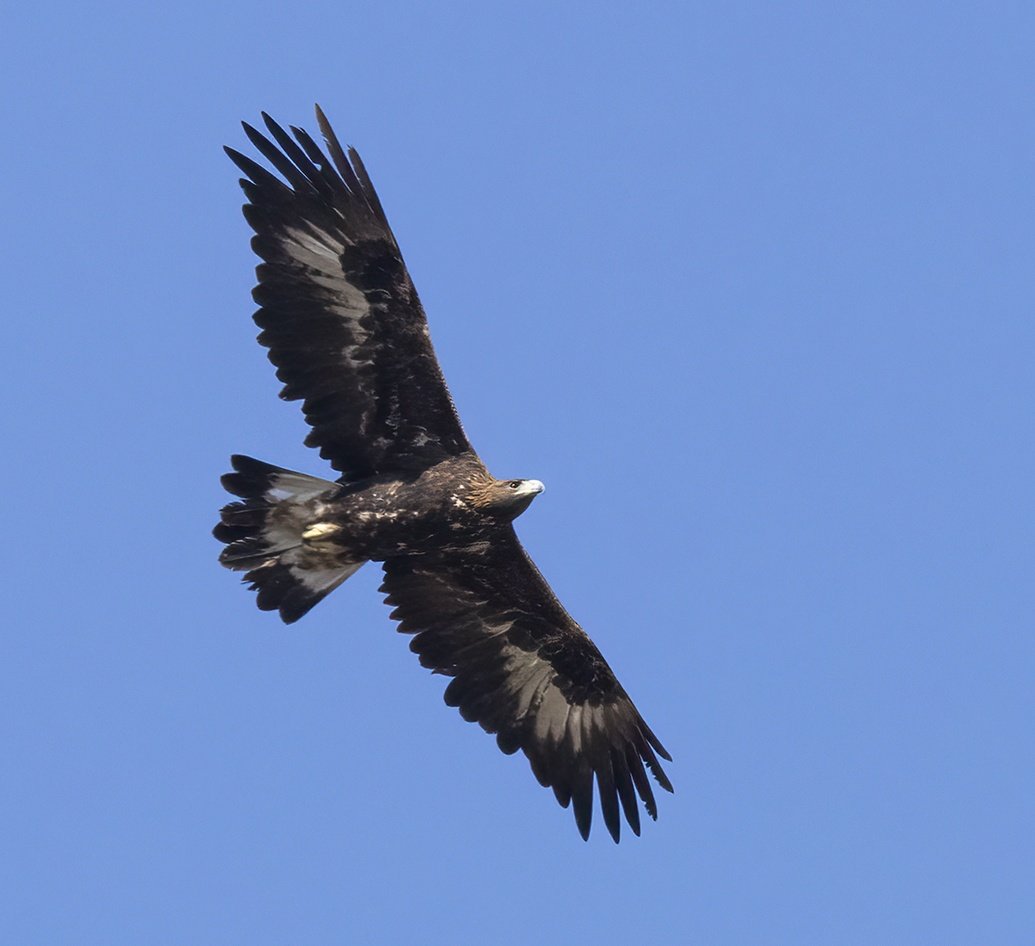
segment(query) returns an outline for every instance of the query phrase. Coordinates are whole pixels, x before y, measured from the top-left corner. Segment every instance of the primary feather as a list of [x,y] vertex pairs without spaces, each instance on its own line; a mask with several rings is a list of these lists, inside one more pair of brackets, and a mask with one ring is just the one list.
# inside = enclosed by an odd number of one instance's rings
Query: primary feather
[[444,700],[495,736],[503,753],[524,752],[539,783],[552,788],[560,805],[572,807],[580,834],[589,837],[595,784],[605,827],[619,841],[622,813],[634,833],[641,831],[637,795],[651,819],[658,815],[648,771],[665,791],[673,789],[657,758],[670,759],[588,636],[564,609],[518,541],[512,523],[543,488],[537,480],[499,480],[490,475],[465,436],[430,342],[426,318],[373,185],[357,152],[342,147],[322,112],[316,109],[327,153],[301,128],[284,129],[264,114],[268,136],[245,123],[247,137],[278,175],[231,148],[225,150],[244,175],[245,216],[255,232],[252,245],[259,258],[255,319],[286,398],[299,400],[311,431],[307,438],[342,476],[334,483],[238,456],[223,485],[240,499],[225,506],[214,534],[226,544],[220,560],[229,568],[245,571],[261,608],[277,610],[285,621],[295,621],[369,560],[383,563],[385,599],[423,666],[451,677]]

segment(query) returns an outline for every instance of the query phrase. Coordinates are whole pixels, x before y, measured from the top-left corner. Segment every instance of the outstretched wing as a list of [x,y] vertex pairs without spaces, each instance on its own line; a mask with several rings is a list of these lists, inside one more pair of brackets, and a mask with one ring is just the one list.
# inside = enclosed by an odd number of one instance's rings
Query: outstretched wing
[[316,113],[332,161],[304,130],[291,126],[293,137],[263,113],[271,140],[249,125],[243,125],[250,140],[283,180],[232,148],[225,151],[248,178],[240,181],[248,200],[243,213],[256,234],[251,245],[261,260],[254,297],[261,307],[253,318],[262,330],[259,337],[284,384],[281,397],[302,400],[305,416],[312,429],[306,441],[351,480],[389,470],[417,469],[470,450],[431,345],[425,315],[375,190],[355,149],[345,153],[320,109]]
[[523,749],[540,784],[551,787],[563,808],[572,803],[579,832],[588,839],[593,806],[592,795],[595,778],[604,822],[616,843],[620,835],[619,802],[633,831],[640,834],[637,792],[651,818],[656,818],[656,805],[645,766],[664,790],[673,790],[655,755],[671,758],[642,718],[592,641],[567,613],[520,544],[511,527],[500,539],[470,547],[464,555],[403,557],[386,560],[383,589],[401,631],[415,635],[410,645],[424,666],[453,677],[445,692],[446,702],[496,736],[500,749],[507,754]]

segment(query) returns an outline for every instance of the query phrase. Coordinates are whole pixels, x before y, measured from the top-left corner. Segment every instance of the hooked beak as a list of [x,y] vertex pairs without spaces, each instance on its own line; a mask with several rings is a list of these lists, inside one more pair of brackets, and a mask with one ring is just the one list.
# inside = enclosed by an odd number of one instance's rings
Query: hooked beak
[[541,481],[535,480],[525,480],[520,491],[534,496],[540,494],[545,490],[545,486]]

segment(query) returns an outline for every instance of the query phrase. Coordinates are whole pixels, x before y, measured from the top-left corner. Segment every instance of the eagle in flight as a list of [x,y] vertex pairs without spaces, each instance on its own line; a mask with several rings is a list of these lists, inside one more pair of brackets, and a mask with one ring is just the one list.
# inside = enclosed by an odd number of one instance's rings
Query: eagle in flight
[[495,479],[465,437],[430,341],[426,317],[374,187],[356,150],[343,149],[321,110],[316,108],[327,153],[302,128],[288,132],[263,113],[269,137],[245,123],[247,137],[280,177],[230,147],[225,151],[243,173],[244,215],[255,232],[251,245],[260,260],[254,293],[259,338],[284,385],[281,398],[301,401],[312,445],[342,475],[334,482],[237,455],[221,483],[237,500],[223,507],[214,535],[225,545],[219,560],[255,589],[259,609],[278,611],[283,622],[295,622],[369,560],[382,564],[386,601],[422,665],[451,678],[444,700],[495,737],[504,754],[523,750],[538,781],[566,808],[570,803],[582,838],[589,838],[595,780],[603,819],[614,841],[620,840],[620,809],[634,833],[641,831],[637,794],[652,819],[657,807],[647,772],[668,792],[673,788],[656,757],[671,758],[641,716],[594,644],[563,607],[519,542],[512,524],[544,487],[535,479]]

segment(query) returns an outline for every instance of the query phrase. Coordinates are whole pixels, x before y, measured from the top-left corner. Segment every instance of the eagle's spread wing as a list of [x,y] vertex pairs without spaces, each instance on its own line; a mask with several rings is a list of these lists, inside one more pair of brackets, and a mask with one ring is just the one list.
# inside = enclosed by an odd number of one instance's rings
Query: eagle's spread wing
[[421,469],[439,460],[470,450],[430,343],[425,315],[379,200],[356,150],[344,151],[322,113],[316,109],[331,161],[304,130],[292,126],[293,138],[264,113],[263,117],[273,141],[245,123],[246,133],[257,149],[282,176],[284,181],[229,147],[227,153],[248,178],[240,181],[248,200],[243,212],[256,234],[251,245],[261,260],[254,297],[261,307],[254,317],[262,331],[259,337],[284,384],[282,398],[303,400],[303,410],[312,430],[306,441],[349,478],[356,479],[388,469]]
[[566,612],[509,527],[499,539],[473,546],[464,555],[396,557],[385,562],[383,588],[401,631],[415,635],[410,645],[425,666],[453,677],[445,693],[446,702],[496,736],[500,748],[507,754],[523,749],[540,784],[552,787],[562,807],[572,803],[580,834],[588,838],[591,820],[593,783],[595,777],[605,824],[617,843],[620,831],[619,802],[633,831],[639,835],[638,793],[652,819],[656,817],[655,801],[644,765],[666,791],[673,789],[655,754],[671,758],[641,717],[593,642]]

